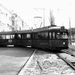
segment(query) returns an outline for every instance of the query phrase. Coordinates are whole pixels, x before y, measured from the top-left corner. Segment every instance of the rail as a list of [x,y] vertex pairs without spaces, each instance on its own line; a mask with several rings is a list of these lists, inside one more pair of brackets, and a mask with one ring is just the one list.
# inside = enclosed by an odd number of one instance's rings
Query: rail
[[70,55],[75,57],[75,53],[74,55],[72,51],[74,51],[74,49],[70,48],[69,49],[61,50],[61,52],[63,52],[67,54],[71,54]]
[[21,68],[18,72],[17,75],[21,75],[22,71],[30,61],[37,50],[36,48],[31,54],[27,61],[26,62]]
[[62,57],[59,53],[56,53],[56,55],[68,64],[71,68],[75,70],[75,62],[71,62]]

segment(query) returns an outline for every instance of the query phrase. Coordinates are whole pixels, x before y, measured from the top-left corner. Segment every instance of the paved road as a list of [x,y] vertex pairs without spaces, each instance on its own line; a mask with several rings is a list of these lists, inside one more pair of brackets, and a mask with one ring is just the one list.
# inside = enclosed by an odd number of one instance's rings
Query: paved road
[[27,60],[33,51],[33,49],[27,48],[0,48],[0,75],[16,75],[20,69],[24,64]]

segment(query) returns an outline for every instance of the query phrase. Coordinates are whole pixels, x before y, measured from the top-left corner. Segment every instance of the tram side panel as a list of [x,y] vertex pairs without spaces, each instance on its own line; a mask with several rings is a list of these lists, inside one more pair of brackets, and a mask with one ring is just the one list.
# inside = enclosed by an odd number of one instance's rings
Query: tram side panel
[[[63,31],[64,32],[59,31],[61,32],[57,32],[56,34],[56,38],[55,42],[56,40],[55,44],[57,48],[66,49],[68,48],[68,33]],[[58,42],[58,46],[57,44]]]
[[32,41],[33,45],[32,46],[36,48],[50,49],[51,50],[64,49],[68,48],[68,37],[67,32],[62,32],[64,31],[60,32],[60,30],[51,30],[49,31],[37,32],[33,33],[33,43]]
[[16,44],[14,45],[18,46],[21,46],[22,44],[22,36],[23,35],[19,34],[14,35],[16,36]]
[[53,46],[57,49],[67,49],[68,47],[68,39],[63,39],[65,40],[61,39],[57,40],[59,39],[55,40],[52,40],[52,42]]
[[48,49],[49,45],[48,34],[47,32],[36,32],[38,33],[33,33],[33,40],[32,44],[33,42],[33,47],[37,48]]
[[0,37],[0,46],[3,46],[3,39],[1,34]]
[[4,46],[5,45],[4,40],[5,42],[5,35],[0,35],[0,46]]
[[[45,31],[41,32],[37,32],[33,34],[33,47],[45,49],[54,50],[56,48],[55,43],[55,39],[53,39],[53,32],[51,31]],[[54,36],[54,38],[55,38],[55,37]]]
[[[68,47],[68,36],[66,32],[62,32],[62,34],[59,30],[58,32],[50,32],[49,34],[49,38],[52,40],[48,42],[52,44],[52,48],[55,49],[67,49]],[[51,36],[51,37],[50,38],[50,36]]]
[[14,38],[15,35],[13,34],[14,35],[10,34],[3,34],[1,35],[0,36],[0,46],[4,46],[11,45],[15,45],[16,44],[16,40]]
[[0,47],[3,46],[5,46],[4,39],[0,39]]

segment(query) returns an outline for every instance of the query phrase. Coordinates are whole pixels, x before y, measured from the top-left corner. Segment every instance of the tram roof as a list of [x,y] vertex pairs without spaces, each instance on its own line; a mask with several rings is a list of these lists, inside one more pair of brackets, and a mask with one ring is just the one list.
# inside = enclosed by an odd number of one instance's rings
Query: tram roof
[[20,30],[22,31],[18,31],[15,33],[32,33],[32,30]]
[[33,31],[31,30],[23,30],[21,31],[10,31],[4,32],[0,32],[0,35],[5,35],[14,34],[19,33],[17,34],[22,33],[31,33]]
[[0,36],[1,35],[3,34],[4,35],[8,34],[6,35],[13,34],[16,32],[14,31],[7,31],[5,32],[0,32]]
[[[23,33],[28,33],[37,32],[44,31],[57,30],[65,29],[62,25],[61,27],[57,26],[54,26],[56,25],[52,26],[48,26],[44,27],[31,30],[27,30],[15,31],[10,31],[4,32],[0,32],[0,35],[6,35],[15,34],[18,33],[16,34]],[[67,29],[66,28],[66,30],[67,30]]]
[[66,29],[62,26],[63,27],[57,26],[45,26],[47,27],[38,28],[33,30],[33,32],[45,31],[53,30],[57,30]]

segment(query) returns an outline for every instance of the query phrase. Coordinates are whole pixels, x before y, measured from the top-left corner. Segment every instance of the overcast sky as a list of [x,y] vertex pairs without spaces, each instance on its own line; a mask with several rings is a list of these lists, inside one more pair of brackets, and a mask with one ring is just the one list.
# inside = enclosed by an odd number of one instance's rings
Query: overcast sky
[[[4,6],[9,10],[12,11],[13,9],[13,12],[17,13],[28,25],[33,26],[34,26],[34,16],[40,16],[44,17],[44,11],[45,13],[45,26],[49,25],[49,19],[50,15],[49,14],[51,13],[49,13],[51,9],[53,12],[53,14],[55,18],[55,24],[59,26],[62,26],[63,25],[67,28],[69,28],[69,18],[70,16],[71,23],[71,27],[75,27],[75,21],[74,23],[75,17],[75,1],[73,0],[0,0],[0,3]],[[45,11],[42,9],[37,9],[37,10],[33,8],[44,8],[45,10]]]

